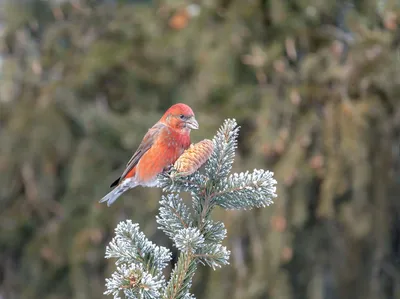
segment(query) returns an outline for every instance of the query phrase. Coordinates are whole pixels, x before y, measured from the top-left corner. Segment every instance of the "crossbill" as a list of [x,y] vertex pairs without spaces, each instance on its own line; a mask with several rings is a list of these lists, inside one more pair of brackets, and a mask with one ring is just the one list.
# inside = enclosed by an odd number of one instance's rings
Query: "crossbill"
[[170,107],[156,124],[148,130],[141,143],[136,151],[128,162],[124,171],[120,177],[112,183],[110,187],[116,187],[100,200],[100,202],[107,202],[108,207],[121,195],[126,191],[137,186],[144,186],[151,187],[157,185],[157,175],[168,169],[191,144],[190,137],[191,129],[198,129],[199,125],[195,118],[193,111],[188,105],[179,103]]

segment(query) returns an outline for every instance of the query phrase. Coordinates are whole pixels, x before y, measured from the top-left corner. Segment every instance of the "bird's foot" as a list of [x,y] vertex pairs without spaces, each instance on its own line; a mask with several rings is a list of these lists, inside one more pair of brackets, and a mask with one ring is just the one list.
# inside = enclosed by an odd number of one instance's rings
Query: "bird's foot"
[[168,173],[170,173],[173,167],[172,163],[171,165],[169,165],[165,167],[164,166],[163,172]]

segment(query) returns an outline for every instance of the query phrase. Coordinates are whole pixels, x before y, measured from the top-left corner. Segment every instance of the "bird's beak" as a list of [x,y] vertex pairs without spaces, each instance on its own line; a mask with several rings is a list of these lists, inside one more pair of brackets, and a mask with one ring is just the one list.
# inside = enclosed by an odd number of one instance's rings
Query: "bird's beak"
[[186,122],[186,126],[191,129],[198,129],[199,127],[199,125],[197,121],[194,116],[190,117]]

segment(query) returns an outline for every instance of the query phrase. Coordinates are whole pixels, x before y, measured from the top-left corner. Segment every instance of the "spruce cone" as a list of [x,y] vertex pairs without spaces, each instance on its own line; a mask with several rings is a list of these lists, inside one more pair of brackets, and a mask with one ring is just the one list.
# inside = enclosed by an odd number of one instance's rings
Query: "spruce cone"
[[187,176],[193,173],[197,170],[208,160],[212,153],[214,148],[213,142],[211,140],[205,139],[195,144],[192,144],[178,159],[175,163],[174,166],[177,172],[177,175],[182,176]]

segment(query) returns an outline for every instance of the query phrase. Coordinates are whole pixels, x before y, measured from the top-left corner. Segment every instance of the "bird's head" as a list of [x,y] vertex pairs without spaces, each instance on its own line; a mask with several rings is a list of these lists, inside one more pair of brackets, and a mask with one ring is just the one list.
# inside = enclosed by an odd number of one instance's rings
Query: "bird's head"
[[160,121],[172,128],[189,132],[192,129],[198,129],[199,127],[198,123],[191,108],[185,104],[179,103],[172,106],[167,110],[163,116]]

